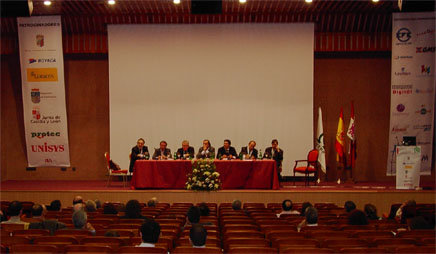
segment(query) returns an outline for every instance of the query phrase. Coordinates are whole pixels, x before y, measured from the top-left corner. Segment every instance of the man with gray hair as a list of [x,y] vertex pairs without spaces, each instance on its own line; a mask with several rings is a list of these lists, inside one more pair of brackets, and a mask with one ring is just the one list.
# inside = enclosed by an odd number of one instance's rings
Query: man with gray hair
[[233,210],[241,210],[242,204],[240,200],[235,200],[232,202],[232,206]]
[[96,230],[93,227],[88,221],[87,223],[87,215],[85,211],[83,210],[79,210],[75,212],[74,212],[72,216],[72,221],[75,228],[75,229],[80,230],[87,230],[91,232],[94,236],[96,234]]
[[95,202],[92,200],[88,200],[85,205],[85,208],[87,212],[95,212],[97,211],[97,207]]
[[178,157],[173,159],[185,159],[194,158],[194,154],[195,152],[193,147],[189,146],[189,141],[185,140],[182,143],[182,148],[180,148],[177,150],[176,157]]
[[312,207],[308,207],[305,212],[305,218],[297,227],[297,231],[300,232],[301,228],[304,227],[314,227],[318,226],[318,212],[316,208]]

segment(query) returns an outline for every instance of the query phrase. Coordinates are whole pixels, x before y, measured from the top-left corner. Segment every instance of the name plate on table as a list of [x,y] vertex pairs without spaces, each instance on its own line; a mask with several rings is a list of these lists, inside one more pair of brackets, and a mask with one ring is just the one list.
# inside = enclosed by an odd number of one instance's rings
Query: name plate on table
[[421,156],[421,146],[398,146],[396,149],[396,189],[414,189],[419,187],[420,178]]

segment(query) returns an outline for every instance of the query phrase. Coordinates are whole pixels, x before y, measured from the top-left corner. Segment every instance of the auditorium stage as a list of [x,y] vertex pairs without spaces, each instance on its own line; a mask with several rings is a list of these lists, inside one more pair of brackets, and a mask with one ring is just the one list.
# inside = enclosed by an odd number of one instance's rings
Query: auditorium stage
[[63,206],[70,206],[74,195],[81,195],[85,199],[99,199],[103,201],[126,202],[130,199],[136,199],[143,203],[153,197],[157,197],[160,202],[190,202],[194,203],[203,202],[231,202],[235,199],[239,199],[244,202],[258,202],[267,203],[280,202],[288,198],[295,202],[301,202],[308,201],[312,203],[325,202],[331,202],[341,206],[348,200],[354,201],[359,208],[363,208],[364,204],[369,203],[376,205],[380,214],[388,212],[392,203],[401,203],[405,200],[414,199],[419,203],[434,203],[436,198],[435,186],[434,182],[420,184],[426,190],[396,190],[393,182],[379,182],[348,184],[339,185],[334,182],[324,182],[316,186],[305,187],[300,183],[287,182],[281,183],[281,190],[248,190],[240,189],[211,192],[199,192],[183,190],[165,190],[159,189],[133,190],[128,186],[123,188],[122,182],[112,182],[110,187],[106,187],[107,181],[2,181],[1,186],[1,200],[13,200],[30,201],[47,204],[56,199],[61,200]]

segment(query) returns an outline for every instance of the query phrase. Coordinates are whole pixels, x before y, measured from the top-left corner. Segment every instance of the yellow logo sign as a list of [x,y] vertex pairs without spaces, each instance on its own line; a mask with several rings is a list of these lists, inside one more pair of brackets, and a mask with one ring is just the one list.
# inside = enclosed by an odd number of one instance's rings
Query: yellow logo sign
[[27,71],[27,81],[30,82],[49,82],[58,81],[57,68],[28,68]]

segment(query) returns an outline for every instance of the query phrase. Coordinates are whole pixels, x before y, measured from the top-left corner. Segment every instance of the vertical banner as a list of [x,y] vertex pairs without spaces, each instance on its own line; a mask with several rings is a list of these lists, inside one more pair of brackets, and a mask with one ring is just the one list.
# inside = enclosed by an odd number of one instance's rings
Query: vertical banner
[[435,75],[434,77],[435,59],[435,12],[430,12],[426,13],[393,13],[392,44],[391,98],[390,119],[389,151],[387,165],[387,176],[396,175],[396,147],[402,144],[403,137],[416,137],[416,145],[421,147],[421,175],[430,175],[431,173],[433,131],[434,127]]
[[70,166],[67,124],[64,80],[62,36],[61,16],[39,16],[41,17],[17,18],[19,41],[24,120],[28,165],[30,167],[57,166]]
[[420,179],[421,154],[421,148],[418,146],[400,146],[396,148],[396,189],[414,189],[419,187]]

